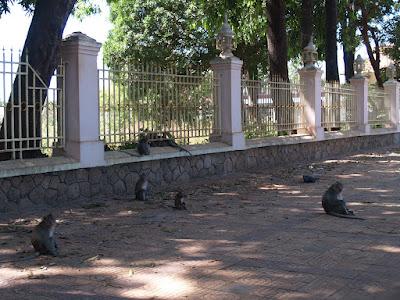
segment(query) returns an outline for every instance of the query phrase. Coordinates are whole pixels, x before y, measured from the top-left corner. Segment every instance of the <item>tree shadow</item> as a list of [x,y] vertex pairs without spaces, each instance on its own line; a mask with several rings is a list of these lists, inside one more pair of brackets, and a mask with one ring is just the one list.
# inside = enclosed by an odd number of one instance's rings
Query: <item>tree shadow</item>
[[[34,254],[29,242],[30,231],[41,215],[32,211],[24,220],[4,215],[0,227],[0,261],[9,261],[0,263],[0,294],[6,299],[176,299],[184,298],[229,299],[382,299],[399,296],[399,275],[397,271],[400,260],[398,218],[400,211],[399,188],[389,172],[376,179],[368,170],[395,170],[397,164],[374,164],[374,159],[381,160],[382,156],[373,157],[355,156],[333,163],[318,162],[326,171],[317,184],[302,184],[298,177],[308,169],[306,165],[293,169],[286,168],[243,173],[192,181],[181,186],[188,194],[188,211],[179,211],[172,209],[175,185],[154,194],[152,203],[144,203],[111,197],[96,197],[87,202],[68,204],[55,210],[58,221],[56,234],[61,250],[61,257],[37,257],[26,260],[20,259]],[[345,195],[350,207],[368,220],[362,221],[334,218],[324,214],[321,205],[321,195],[331,182],[341,177],[345,184]]]

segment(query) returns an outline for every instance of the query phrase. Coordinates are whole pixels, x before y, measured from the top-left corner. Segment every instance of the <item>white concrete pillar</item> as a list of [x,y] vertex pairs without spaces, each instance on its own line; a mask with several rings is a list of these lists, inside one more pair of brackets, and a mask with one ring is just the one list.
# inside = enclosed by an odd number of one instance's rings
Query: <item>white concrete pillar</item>
[[65,145],[64,151],[66,155],[78,159],[83,167],[91,167],[104,165],[104,144],[99,138],[100,134],[99,130],[99,95],[97,63],[97,56],[101,46],[102,45],[91,38],[80,32],[75,32],[63,39],[61,50],[62,58],[66,65],[65,72]]
[[299,69],[300,81],[302,85],[301,101],[304,105],[304,116],[308,132],[314,136],[318,140],[324,139],[324,130],[321,126],[321,79],[322,71],[316,68],[311,68],[304,68],[300,70]]
[[219,83],[218,88],[219,101],[221,132],[221,136],[222,142],[232,145],[236,150],[245,149],[245,140],[242,128],[241,99],[241,71],[243,62],[237,57],[232,56],[224,58],[218,57],[209,62]]
[[368,79],[361,76],[357,76],[350,79],[351,86],[355,91],[355,95],[357,114],[357,128],[361,131],[365,133],[370,133],[370,126],[368,122]]
[[400,105],[400,83],[395,80],[389,80],[384,83],[384,89],[388,99],[387,100],[390,105],[390,121],[392,125],[396,131],[400,131],[400,111],[399,113]]

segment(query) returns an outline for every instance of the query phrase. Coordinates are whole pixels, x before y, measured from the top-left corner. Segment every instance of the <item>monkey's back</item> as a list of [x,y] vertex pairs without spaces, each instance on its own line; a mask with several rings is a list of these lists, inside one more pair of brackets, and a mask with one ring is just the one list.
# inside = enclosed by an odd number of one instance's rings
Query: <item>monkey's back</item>
[[339,204],[336,197],[333,192],[328,189],[328,190],[325,191],[322,197],[322,207],[323,207],[325,212],[327,213],[331,212],[334,208],[335,207]]
[[146,142],[139,142],[137,148],[138,153],[141,155],[149,155],[150,153],[150,145]]
[[44,228],[40,226],[36,226],[32,231],[31,242],[36,252],[37,252],[43,255],[50,255],[57,256],[58,254],[57,246],[52,236],[49,236],[49,231]]
[[325,212],[329,214],[329,213],[334,212],[341,214],[346,214],[346,205],[344,201],[339,199],[338,198],[336,194],[328,189],[323,195],[322,200],[322,208],[323,206]]
[[33,229],[31,238],[31,242],[36,252],[38,252],[41,254],[49,254],[48,252],[47,245],[44,243],[42,242],[49,238],[47,237],[43,228],[37,226]]

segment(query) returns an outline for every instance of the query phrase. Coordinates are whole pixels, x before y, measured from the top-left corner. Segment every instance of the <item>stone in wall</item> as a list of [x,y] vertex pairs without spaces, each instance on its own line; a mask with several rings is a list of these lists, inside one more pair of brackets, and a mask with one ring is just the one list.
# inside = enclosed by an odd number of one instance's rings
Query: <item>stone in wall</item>
[[208,154],[186,157],[181,157],[152,161],[128,163],[106,167],[100,167],[22,176],[17,176],[10,178],[0,178],[0,213],[16,209],[26,210],[35,205],[43,205],[56,206],[61,203],[79,199],[87,199],[101,195],[115,195],[133,197],[135,185],[141,173],[148,174],[150,183],[154,187],[165,186],[175,182],[183,182],[195,178],[227,174],[237,171],[258,167],[267,169],[278,164],[321,159],[362,149],[371,149],[386,146],[393,145],[400,140],[400,133],[381,135],[356,137],[288,145],[280,145],[221,153]]

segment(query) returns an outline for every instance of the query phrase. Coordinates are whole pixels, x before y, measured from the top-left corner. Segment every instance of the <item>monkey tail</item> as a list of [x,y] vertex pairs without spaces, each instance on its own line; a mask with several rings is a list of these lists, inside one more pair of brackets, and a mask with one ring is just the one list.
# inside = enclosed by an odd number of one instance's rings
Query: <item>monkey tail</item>
[[330,212],[326,214],[331,215],[337,217],[351,219],[366,220],[363,218],[352,215],[349,215],[341,214],[333,212]]
[[174,141],[172,139],[168,139],[168,142],[169,146],[177,148],[181,151],[185,151],[186,152],[191,156],[192,156],[192,153],[190,151],[179,145]]

